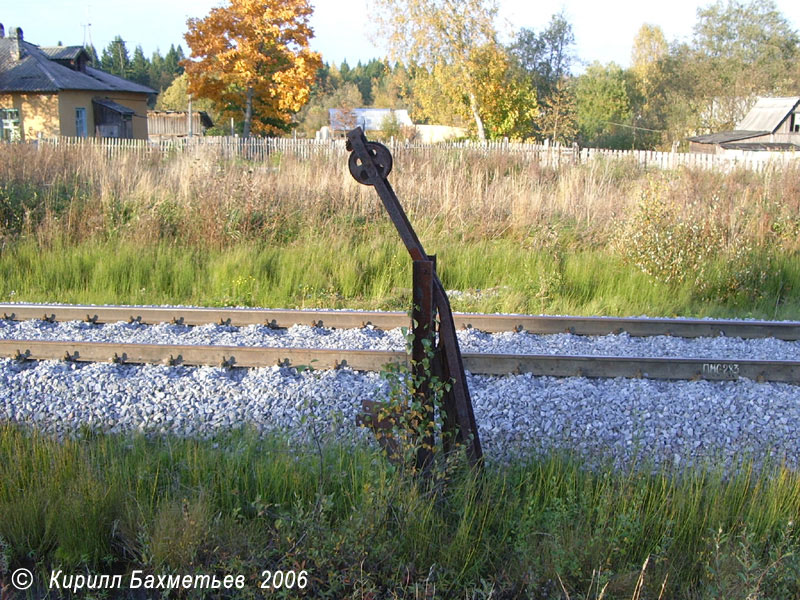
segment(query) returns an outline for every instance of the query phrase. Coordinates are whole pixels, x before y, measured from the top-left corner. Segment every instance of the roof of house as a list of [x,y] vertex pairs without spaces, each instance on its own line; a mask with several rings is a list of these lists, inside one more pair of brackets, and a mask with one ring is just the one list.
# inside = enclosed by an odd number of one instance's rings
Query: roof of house
[[692,137],[688,138],[689,141],[708,144],[718,144],[729,143],[769,134],[769,131],[750,131],[736,130],[734,131],[720,132]]
[[84,48],[80,46],[62,46],[48,47],[40,46],[39,49],[52,60],[74,60],[82,53],[89,55]]
[[800,150],[800,145],[791,143],[779,142],[746,142],[740,143],[734,142],[721,144],[722,149],[727,149],[751,151],[793,151],[795,152]]
[[[0,92],[57,92],[63,90],[86,90],[100,92],[130,92],[148,94],[157,93],[151,88],[113,75],[86,65],[85,72],[74,70],[55,61],[77,57],[83,49],[79,47],[48,48],[44,49],[25,41],[9,37],[0,38]],[[19,58],[17,58],[17,48],[19,48]]]
[[111,100],[99,98],[94,98],[93,102],[108,109],[123,115],[134,115],[135,111],[127,107],[115,102]]
[[[687,138],[692,142],[711,144],[719,144],[726,148],[731,147],[737,142],[751,138],[775,133],[781,125],[800,105],[800,97],[788,97],[774,98],[760,97],[754,106],[737,125],[735,130],[715,133]],[[752,148],[756,147],[751,144]]]
[[764,131],[768,133],[775,133],[785,119],[795,110],[800,102],[800,97],[784,97],[774,98],[760,97],[753,107],[737,125],[737,130]]

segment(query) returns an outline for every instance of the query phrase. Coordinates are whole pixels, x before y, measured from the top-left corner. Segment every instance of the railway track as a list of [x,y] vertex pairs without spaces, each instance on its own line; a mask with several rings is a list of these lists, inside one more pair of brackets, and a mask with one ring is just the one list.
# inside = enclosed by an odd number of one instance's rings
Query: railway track
[[[109,323],[123,321],[140,322],[145,324],[174,323],[197,325],[220,323],[233,326],[266,325],[283,328],[298,324],[336,328],[354,328],[369,325],[383,329],[391,329],[409,325],[409,316],[403,312],[309,310],[237,308],[209,308],[72,305],[0,304],[0,313],[7,319],[17,320],[44,319],[52,321],[86,320],[95,323]],[[459,328],[473,328],[488,332],[523,331],[538,334],[571,333],[578,335],[601,335],[625,333],[632,336],[672,335],[678,337],[712,337],[722,335],[730,337],[751,338],[769,337],[790,341],[800,340],[800,322],[785,322],[689,319],[544,316],[509,314],[500,315],[488,314],[454,313],[455,326]]]
[[[254,347],[210,345],[149,344],[0,339],[0,356],[22,360],[69,360],[73,361],[241,367],[291,366],[308,365],[318,369],[329,369],[345,366],[360,371],[379,371],[387,364],[406,362],[406,353],[397,351]],[[800,384],[800,351],[797,360],[749,360],[724,357],[695,358],[468,353],[463,354],[465,368],[472,373],[496,375],[528,373],[561,377],[617,377],[685,380],[700,379],[729,381],[744,378],[756,380]],[[238,327],[258,325],[280,328],[302,325],[340,329],[352,329],[369,325],[382,329],[392,329],[408,325],[408,315],[398,312],[312,311],[252,309],[66,305],[0,304],[0,313],[5,319],[19,321],[42,319],[53,322],[80,320],[100,324],[124,321],[146,324],[173,323],[185,325],[223,324]],[[800,322],[784,322],[710,320],[458,314],[454,315],[456,326],[490,332],[524,331],[535,334],[571,333],[576,335],[595,336],[625,333],[630,336],[643,336],[769,338],[787,341],[800,341]]]

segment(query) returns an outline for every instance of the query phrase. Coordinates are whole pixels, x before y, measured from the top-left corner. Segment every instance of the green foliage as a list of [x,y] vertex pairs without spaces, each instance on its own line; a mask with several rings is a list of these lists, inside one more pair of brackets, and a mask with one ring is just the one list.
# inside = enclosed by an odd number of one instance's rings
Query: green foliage
[[[3,251],[0,255],[0,297],[17,301],[329,307],[405,309],[411,273],[402,246],[371,191],[343,178],[341,157],[272,155],[270,164],[202,159],[191,156],[117,157],[112,161],[98,154],[76,155],[71,150],[9,146],[0,163],[0,219]],[[598,161],[585,165],[545,169],[516,156],[461,150],[420,154],[399,149],[394,157],[406,175],[395,183],[421,238],[439,250],[439,272],[456,310],[469,311],[574,314],[799,318],[800,274],[796,170],[716,173],[686,170],[662,173],[654,184],[652,173],[622,161]]]
[[[360,60],[355,67],[350,68],[346,60],[340,65],[338,73],[342,84],[351,83],[357,87],[363,99],[363,105],[368,106],[373,104],[374,98],[374,90],[380,84],[387,73],[388,67],[384,62],[377,59],[373,59],[362,65]],[[331,85],[336,78],[335,68],[331,68],[326,66]],[[326,78],[324,74],[320,78]]]
[[711,129],[731,129],[744,115],[751,105],[754,95],[787,95],[795,92],[797,83],[788,77],[800,56],[800,36],[778,9],[773,0],[725,1],[720,0],[708,7],[699,9],[691,47],[702,74],[701,83],[703,90],[692,90],[702,94],[703,103],[701,116]]
[[[325,98],[348,82],[356,83],[367,105],[372,97],[378,106],[409,109],[414,122],[467,126],[477,135],[486,120],[485,136],[547,139],[607,148],[648,148],[669,149],[693,135],[733,128],[760,95],[791,96],[800,82],[800,36],[771,0],[721,1],[698,10],[694,36],[688,43],[667,40],[658,26],[644,24],[635,38],[630,70],[613,65],[591,65],[581,76],[570,75],[574,37],[571,26],[562,13],[555,15],[541,33],[522,27],[509,47],[504,49],[515,73],[491,67],[493,62],[480,57],[483,40],[466,51],[456,37],[433,32],[425,19],[414,20],[414,9],[424,5],[418,0],[392,6],[396,20],[386,25],[396,50],[406,62],[378,73],[377,61],[351,68],[345,64],[323,68],[318,77],[318,98]],[[491,20],[490,10],[472,30],[482,32]],[[452,17],[461,24],[468,12],[466,6]],[[366,74],[375,62],[374,76]],[[479,1],[469,7],[478,12]],[[434,14],[419,9],[420,16]],[[517,85],[520,78],[525,79],[525,86]],[[419,50],[437,45],[437,50]],[[531,115],[521,114],[532,107]]]
[[665,199],[663,184],[654,183],[644,194],[637,208],[620,231],[614,243],[617,250],[626,261],[664,283],[683,283],[690,281],[699,296],[719,301],[743,295],[758,299],[764,292],[764,285],[772,268],[770,254],[762,249],[760,253],[745,239],[725,228],[715,217],[718,211],[719,198],[712,198],[709,205],[690,207],[690,212],[682,214],[678,207],[669,205]]
[[180,63],[186,58],[181,45],[176,46],[172,43],[169,50],[165,56],[161,55],[158,48],[153,54],[150,60],[148,69],[149,73],[149,85],[153,88],[160,92],[168,89],[173,81],[177,77],[183,73],[183,68]]
[[100,63],[100,68],[105,71],[120,77],[128,78],[130,74],[130,57],[126,46],[126,42],[118,34],[103,51]]
[[[30,242],[8,246],[0,258],[0,296],[5,301],[137,304],[249,305],[253,306],[351,308],[402,310],[407,302],[410,274],[399,241],[369,241],[345,234],[322,238],[304,228],[291,243],[256,244],[248,243],[233,244],[223,251],[194,249],[167,244],[145,245],[115,240],[42,248]],[[630,266],[609,250],[581,250],[564,248],[555,256],[545,249],[523,249],[513,240],[467,243],[439,238],[437,243],[445,286],[460,292],[451,299],[456,311],[613,315],[751,317],[797,319],[800,268],[792,258],[757,263],[758,254],[746,263],[759,276],[738,278],[715,261],[702,287],[694,279],[664,283]],[[375,236],[391,238],[393,229],[376,226]],[[763,272],[769,273],[765,284],[755,289]]]
[[129,76],[131,80],[142,85],[149,86],[150,82],[149,64],[144,54],[141,46],[137,45],[135,49],[133,57],[130,63]]
[[386,138],[395,138],[399,139],[402,131],[402,125],[399,121],[394,111],[392,111],[384,117],[381,123],[381,133]]
[[7,542],[0,536],[0,576],[4,576],[8,571],[9,567],[10,553],[10,548]]
[[555,84],[548,95],[541,100],[539,115],[535,122],[537,132],[542,138],[565,144],[570,144],[575,141],[578,132],[577,125],[577,117],[574,88],[571,81],[565,78]]
[[373,58],[363,66],[361,62],[351,68],[345,61],[340,66],[324,64],[317,72],[309,103],[304,106],[295,118],[298,132],[307,137],[311,137],[323,126],[329,125],[329,108],[346,110],[368,106],[397,109],[404,108],[411,108],[412,103],[411,78],[407,69],[398,63],[392,66]]
[[582,145],[606,148],[629,148],[633,145],[632,128],[634,123],[631,96],[630,81],[623,69],[613,63],[604,66],[596,62],[587,68],[584,74],[578,77],[575,86],[577,124]]
[[[631,69],[610,77],[618,81],[611,87],[617,90],[593,94],[606,114],[592,114],[579,98],[579,113],[590,116],[586,119],[579,118],[582,138],[590,144],[611,147],[656,147],[667,149],[693,135],[733,129],[755,102],[756,96],[792,96],[800,83],[800,71],[797,67],[800,54],[800,36],[772,0],[725,0],[698,9],[693,38],[687,43],[675,40],[670,44],[658,26],[643,25],[634,41]],[[613,121],[627,127],[603,131],[598,129],[597,120]],[[598,73],[589,74],[589,70],[575,80],[579,87],[589,83],[586,79],[598,79]],[[632,126],[637,128],[636,140],[632,139]],[[590,87],[599,88],[596,80]]]
[[537,35],[533,29],[521,28],[509,50],[520,66],[531,79],[539,98],[543,100],[549,98],[560,81],[569,76],[574,51],[575,39],[571,24],[567,20],[562,12],[552,16],[547,28]]
[[800,81],[800,71],[797,67],[800,50],[800,37],[772,0],[753,0],[748,2],[720,1],[698,10],[693,39],[688,43],[674,42],[665,53],[663,41],[658,57],[649,59],[646,71],[634,66],[644,96],[642,109],[644,126],[664,131],[663,142],[666,146],[692,135],[733,129],[755,102],[757,96],[788,96],[794,94]]
[[577,132],[575,121],[575,94],[570,73],[570,67],[574,59],[573,50],[575,40],[571,25],[561,12],[552,16],[547,28],[537,35],[532,29],[523,28],[518,32],[515,41],[509,48],[509,52],[518,70],[522,72],[527,79],[535,97],[539,110],[531,116],[532,125],[527,136],[570,144],[575,141]]
[[100,59],[93,45],[87,47],[93,66],[113,74],[152,88],[158,91],[166,90],[177,76],[184,72],[179,62],[185,58],[181,46],[171,45],[166,57],[162,56],[157,49],[149,60],[145,55],[141,46],[137,45],[131,58],[125,41],[118,34],[102,52]]
[[296,118],[298,122],[297,130],[307,137],[312,137],[322,126],[330,126],[329,109],[338,109],[345,112],[364,106],[363,98],[356,84],[347,82],[329,93],[316,92],[308,103],[301,109]]
[[[425,355],[419,363],[412,361],[410,367],[402,364],[390,364],[380,373],[389,385],[389,397],[379,404],[374,415],[367,418],[365,425],[371,427],[376,438],[381,444],[388,459],[412,474],[426,462],[422,454],[430,452],[433,462],[427,466],[428,474],[434,471],[433,467],[437,466],[435,473],[440,478],[444,478],[454,456],[444,456],[444,449],[452,444],[453,440],[444,439],[451,434],[445,432],[444,421],[446,417],[443,406],[444,395],[452,389],[452,381],[444,381],[431,371],[435,355],[433,336],[422,340]],[[414,333],[403,327],[407,353],[411,356],[414,340]]]
[[785,599],[798,595],[800,539],[794,521],[800,509],[800,484],[797,473],[773,464],[756,473],[746,463],[735,473],[724,474],[712,468],[685,472],[590,470],[573,458],[554,454],[485,469],[480,476],[459,463],[452,464],[445,485],[436,487],[388,462],[373,448],[323,437],[318,445],[291,444],[278,435],[260,436],[250,429],[221,433],[209,440],[83,432],[81,439],[56,440],[26,428],[4,424],[0,434],[0,573],[26,565],[37,575],[37,587],[44,587],[50,569],[94,573],[190,573],[245,574],[247,585],[241,597],[258,597],[262,570],[307,570],[308,589],[275,591],[274,597],[359,598],[371,595],[396,598],[455,597],[563,597],[562,587],[573,597],[625,598],[658,596],[664,584],[666,597]]
[[160,93],[155,106],[156,110],[169,110],[184,111],[188,109],[187,76],[184,74],[175,79],[166,90]]
[[745,526],[734,530],[725,530],[720,526],[717,531],[709,531],[706,537],[706,546],[701,552],[703,571],[703,593],[710,598],[793,598],[800,592],[800,564],[791,540],[796,534],[794,521],[790,520],[785,526],[775,533],[775,540],[766,548],[759,550],[758,537]]
[[375,85],[373,91],[373,105],[378,108],[407,109],[413,109],[412,79],[409,70],[404,67],[400,64],[396,64],[392,67],[388,66],[383,76],[379,79],[375,80]]
[[100,68],[100,60],[97,53],[96,49],[93,44],[88,44],[83,47],[89,55],[90,65],[95,68]]
[[[417,95],[424,90],[440,94],[440,101],[447,99],[461,107],[461,113],[474,123],[476,135],[482,140],[487,138],[483,122],[486,107],[479,98],[482,87],[491,86],[475,69],[479,65],[478,54],[488,47],[495,53],[505,53],[496,41],[497,34],[494,22],[499,8],[495,0],[463,0],[457,3],[441,3],[434,0],[376,0],[374,12],[380,33],[386,38],[393,59],[401,62],[407,67],[419,67],[431,84],[417,90]],[[420,100],[420,105],[429,107],[436,102],[429,96]]]
[[488,45],[475,50],[472,60],[475,65],[472,69],[479,84],[477,88],[477,95],[481,108],[481,113],[486,130],[486,136],[491,139],[510,138],[519,140],[531,138],[534,128],[536,119],[539,113],[536,93],[527,80],[513,66],[506,53],[499,50],[496,46]]
[[675,98],[670,97],[670,90],[682,87],[686,82],[677,77],[670,77],[667,65],[676,63],[669,55],[669,46],[661,28],[656,25],[643,24],[635,37],[631,57],[631,65],[630,73],[635,91],[634,109],[638,126],[646,128],[637,132],[637,142],[640,147],[649,148],[661,147],[671,149],[672,140],[686,136],[680,133],[668,131],[670,117],[674,117],[678,103]]
[[[156,110],[165,110],[184,111],[188,110],[188,83],[186,74],[184,73],[175,78],[166,90],[159,94],[155,107]],[[210,117],[214,123],[218,122],[219,116],[211,100],[203,98],[193,98],[192,103],[192,111],[205,111]]]
[[[669,149],[693,135],[733,128],[760,96],[792,96],[800,83],[800,35],[772,0],[721,0],[699,9],[691,41],[667,40],[658,26],[644,24],[634,40],[631,69],[592,64],[581,76],[571,76],[575,40],[573,30],[563,13],[554,14],[547,26],[538,32],[522,26],[514,35],[514,41],[505,49],[496,45],[495,2],[475,0],[438,13],[440,3],[427,0],[379,3],[375,13],[399,63],[392,65],[376,59],[354,66],[325,64],[318,70],[309,101],[293,119],[302,135],[310,137],[328,121],[327,109],[366,106],[409,109],[413,122],[466,126],[477,137],[551,140],[599,147]],[[130,58],[125,41],[118,36],[102,51],[101,67],[164,92],[183,70],[179,63],[185,58],[181,46],[171,46],[165,57],[156,51],[148,61],[138,47]],[[511,63],[509,69],[496,68],[497,62],[480,55],[487,44],[502,52]],[[288,132],[289,126],[269,116],[259,120],[257,125]],[[226,108],[244,110],[244,102]]]

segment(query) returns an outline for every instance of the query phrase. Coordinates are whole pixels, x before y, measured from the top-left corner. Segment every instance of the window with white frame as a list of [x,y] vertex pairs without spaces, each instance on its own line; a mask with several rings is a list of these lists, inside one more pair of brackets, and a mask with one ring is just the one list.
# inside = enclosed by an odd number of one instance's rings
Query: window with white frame
[[0,140],[12,142],[20,140],[20,130],[19,109],[10,109],[0,108]]

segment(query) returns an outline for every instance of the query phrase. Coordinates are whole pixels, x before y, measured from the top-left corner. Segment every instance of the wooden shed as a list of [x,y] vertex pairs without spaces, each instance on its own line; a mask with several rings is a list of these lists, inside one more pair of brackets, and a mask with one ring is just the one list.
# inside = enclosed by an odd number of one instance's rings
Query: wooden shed
[[[156,140],[176,138],[189,136],[189,113],[185,111],[147,111],[149,139]],[[192,136],[204,135],[207,129],[213,126],[213,121],[205,111],[192,111]]]
[[97,97],[92,100],[94,115],[96,135],[100,137],[129,139],[133,138],[133,125],[132,121],[136,111],[110,100]]

